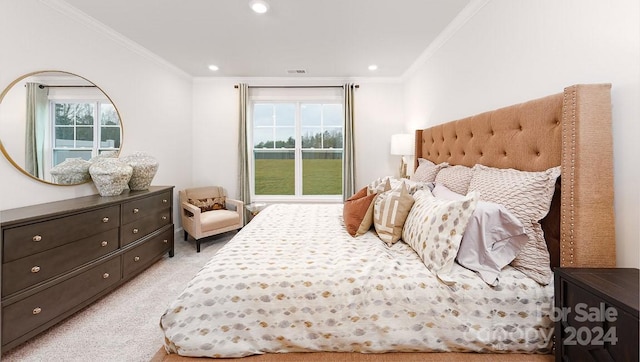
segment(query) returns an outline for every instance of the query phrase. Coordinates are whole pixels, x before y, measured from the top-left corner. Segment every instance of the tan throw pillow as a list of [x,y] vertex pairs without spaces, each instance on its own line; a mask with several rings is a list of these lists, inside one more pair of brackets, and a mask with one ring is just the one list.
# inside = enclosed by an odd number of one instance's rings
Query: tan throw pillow
[[450,190],[458,194],[465,195],[467,194],[470,182],[473,175],[473,169],[462,165],[454,165],[441,169],[437,174],[435,178],[435,183],[443,185]]
[[437,165],[430,161],[425,159],[424,161],[420,163],[418,167],[410,178],[411,181],[428,182],[434,182],[437,174],[440,170],[448,166],[448,163],[444,162]]
[[475,191],[479,192],[481,200],[497,203],[504,206],[522,222],[528,237],[528,242],[512,262],[511,265],[542,285],[550,284],[553,276],[550,266],[550,259],[542,228],[539,221],[547,215],[555,189],[555,183],[560,173],[560,165],[541,172],[528,172],[512,169],[498,169],[476,164],[468,191]]
[[367,187],[364,187],[355,194],[345,201],[343,208],[343,218],[346,229],[349,234],[354,237],[362,235],[368,231],[371,227],[373,222],[373,200],[376,198],[377,194],[367,194]]
[[414,249],[429,270],[433,272],[439,279],[447,284],[451,284],[455,282],[449,275],[452,268],[468,221],[476,207],[478,196],[475,192],[470,193],[460,200],[449,200],[437,199],[428,190],[421,190],[414,194],[415,202],[407,218],[402,234],[403,241]]
[[409,212],[414,202],[413,198],[408,192],[405,186],[393,190],[387,191],[377,196],[374,202],[374,226],[379,238],[390,246],[399,240],[401,236],[404,223]]

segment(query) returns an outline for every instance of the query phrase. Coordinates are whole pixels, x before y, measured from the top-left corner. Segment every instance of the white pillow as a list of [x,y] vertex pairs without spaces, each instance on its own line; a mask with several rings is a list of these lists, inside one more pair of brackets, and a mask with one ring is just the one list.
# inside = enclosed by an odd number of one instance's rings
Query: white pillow
[[392,189],[391,185],[391,181],[392,177],[390,176],[384,176],[386,177],[378,178],[376,179],[367,185],[367,195],[375,194],[377,193],[381,193]]
[[400,188],[398,187],[404,186],[411,195],[412,195],[418,190],[427,188],[432,189],[433,183],[409,180],[410,179],[399,179],[392,176],[386,176],[384,177],[378,178],[367,185],[367,194],[377,193],[381,193],[390,190],[395,190]]
[[428,190],[419,190],[414,195],[415,202],[408,215],[402,233],[403,240],[414,249],[429,270],[433,272],[440,280],[447,284],[451,284],[455,282],[449,274],[453,266],[463,234],[469,219],[475,208],[478,197],[476,193],[472,193],[459,200],[453,201],[437,199]]
[[[502,205],[483,201],[479,201],[468,223],[457,254],[456,261],[461,265],[476,272],[488,284],[492,286],[498,286],[500,271],[511,262],[526,244],[528,240],[524,227],[520,221]],[[432,194],[437,198],[449,200],[460,200],[465,197],[452,191],[437,182]]]

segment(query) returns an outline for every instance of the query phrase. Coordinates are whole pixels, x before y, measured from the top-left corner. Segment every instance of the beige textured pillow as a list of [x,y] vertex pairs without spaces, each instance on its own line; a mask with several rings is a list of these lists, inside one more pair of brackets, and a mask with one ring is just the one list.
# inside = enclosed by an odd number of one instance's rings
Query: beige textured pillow
[[402,229],[408,214],[414,202],[413,198],[404,186],[393,190],[387,191],[377,196],[374,202],[374,226],[379,238],[390,246],[399,240],[402,234]]
[[439,279],[448,284],[455,283],[449,275],[452,268],[467,224],[476,207],[478,197],[477,193],[470,193],[460,200],[445,200],[435,198],[429,191],[421,190],[414,193],[415,203],[407,218],[402,234],[403,241],[413,248],[430,271],[437,275]]
[[467,194],[470,182],[473,175],[473,168],[461,165],[455,165],[440,169],[435,178],[435,183],[442,184],[448,189],[458,194],[465,195]]
[[444,162],[437,165],[430,161],[425,159],[424,161],[420,163],[418,167],[410,178],[411,181],[428,182],[434,182],[437,174],[440,170],[448,166],[448,163]]
[[560,173],[560,165],[541,172],[528,172],[511,169],[498,169],[476,164],[468,191],[475,191],[479,192],[481,200],[497,203],[504,206],[522,222],[529,240],[525,246],[511,263],[511,265],[544,286],[552,281],[552,272],[550,266],[550,259],[542,228],[539,221],[547,215],[555,189],[555,183]]

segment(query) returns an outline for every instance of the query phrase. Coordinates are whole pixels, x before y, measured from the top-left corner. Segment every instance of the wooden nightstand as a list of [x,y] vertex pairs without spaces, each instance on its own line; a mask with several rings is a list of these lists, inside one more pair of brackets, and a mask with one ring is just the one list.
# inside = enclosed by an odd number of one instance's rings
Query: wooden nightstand
[[555,332],[556,340],[555,351],[556,361],[639,361],[639,269],[613,268],[608,269],[592,268],[555,268],[555,308],[551,318],[555,321]]

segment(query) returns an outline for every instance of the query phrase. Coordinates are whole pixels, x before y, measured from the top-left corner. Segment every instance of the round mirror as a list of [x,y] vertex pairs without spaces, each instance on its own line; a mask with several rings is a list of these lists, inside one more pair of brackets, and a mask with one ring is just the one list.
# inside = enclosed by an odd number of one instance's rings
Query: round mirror
[[89,180],[75,177],[60,177],[60,170],[76,167],[78,163],[83,163],[100,155],[117,155],[121,147],[122,137],[122,128],[120,115],[110,98],[98,87],[90,81],[80,76],[68,72],[58,71],[44,71],[27,74],[13,81],[0,95],[0,149],[10,163],[27,176],[49,184],[62,185],[80,184]]

